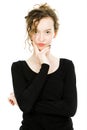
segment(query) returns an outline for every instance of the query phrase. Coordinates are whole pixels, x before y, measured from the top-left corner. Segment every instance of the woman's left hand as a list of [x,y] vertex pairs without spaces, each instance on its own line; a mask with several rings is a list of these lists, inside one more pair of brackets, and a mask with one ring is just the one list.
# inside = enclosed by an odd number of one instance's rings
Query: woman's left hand
[[10,96],[8,98],[9,103],[12,105],[16,105],[17,103],[14,93],[10,93]]

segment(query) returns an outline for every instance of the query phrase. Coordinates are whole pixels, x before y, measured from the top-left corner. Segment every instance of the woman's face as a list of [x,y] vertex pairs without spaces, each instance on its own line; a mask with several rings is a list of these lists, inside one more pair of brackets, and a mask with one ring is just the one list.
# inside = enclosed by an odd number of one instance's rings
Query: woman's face
[[37,27],[37,28],[36,32],[32,34],[32,43],[36,45],[37,46],[39,50],[41,50],[50,45],[52,41],[52,39],[53,39],[55,35],[54,28],[54,20],[53,22],[52,18],[48,17],[41,19]]

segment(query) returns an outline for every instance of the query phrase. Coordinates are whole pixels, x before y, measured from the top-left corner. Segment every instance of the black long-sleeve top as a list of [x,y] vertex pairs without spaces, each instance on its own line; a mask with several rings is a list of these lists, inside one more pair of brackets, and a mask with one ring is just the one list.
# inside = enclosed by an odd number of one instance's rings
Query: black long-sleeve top
[[[75,113],[77,108],[77,97],[76,82],[76,78],[74,65],[72,61],[70,60],[61,58],[60,60],[60,64],[58,68],[55,72],[48,74],[49,66],[48,64],[42,64],[41,68],[39,72],[39,73],[34,72],[27,64],[26,61],[18,61],[13,63],[11,69],[12,75],[13,87],[16,99],[19,107],[25,116],[26,112],[27,113],[35,112],[38,113],[54,115],[65,117],[70,117],[74,116]],[[25,117],[24,115],[23,117]]]

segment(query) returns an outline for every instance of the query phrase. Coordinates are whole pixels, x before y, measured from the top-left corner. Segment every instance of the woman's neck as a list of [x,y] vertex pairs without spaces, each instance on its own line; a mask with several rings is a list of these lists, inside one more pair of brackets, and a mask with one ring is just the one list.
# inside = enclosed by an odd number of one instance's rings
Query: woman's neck
[[[31,60],[38,64],[40,64],[40,62],[38,58],[34,52],[30,58]],[[51,61],[55,58],[54,57],[50,52],[48,55],[47,53],[47,57],[49,61]]]
[[[39,60],[35,54],[33,53],[29,59],[27,61],[28,65],[32,68],[33,71],[38,72],[39,72],[40,68],[41,68],[41,64]],[[50,68],[48,73],[52,73],[53,72],[58,68],[60,61],[60,60],[61,59],[57,58],[51,54],[50,53],[47,57],[49,61],[50,65]]]

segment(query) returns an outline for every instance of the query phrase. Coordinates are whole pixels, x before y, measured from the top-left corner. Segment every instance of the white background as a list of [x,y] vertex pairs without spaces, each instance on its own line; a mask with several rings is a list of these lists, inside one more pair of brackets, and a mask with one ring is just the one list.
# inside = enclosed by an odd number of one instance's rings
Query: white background
[[87,51],[86,47],[87,41],[87,1],[85,0],[55,0],[52,2],[49,0],[30,0],[2,0],[4,1],[0,1],[0,130],[18,130],[20,126],[22,118],[22,114],[18,107],[16,106],[10,106],[12,105],[8,103],[8,96],[12,90],[11,69],[10,71],[12,62],[20,59],[26,59],[30,54],[27,49],[24,49],[25,45],[24,40],[25,42],[25,20],[24,18],[28,11],[36,4],[47,2],[54,8],[58,11],[58,15],[60,20],[60,27],[58,35],[56,40],[54,44],[53,45],[52,50],[55,55],[59,57],[64,57],[73,60],[75,67],[77,80],[78,102],[78,107],[76,115],[73,117],[74,129],[77,130],[87,130],[87,124],[86,126],[87,118],[87,93],[86,95],[87,87],[87,59],[86,54],[87,56]]

